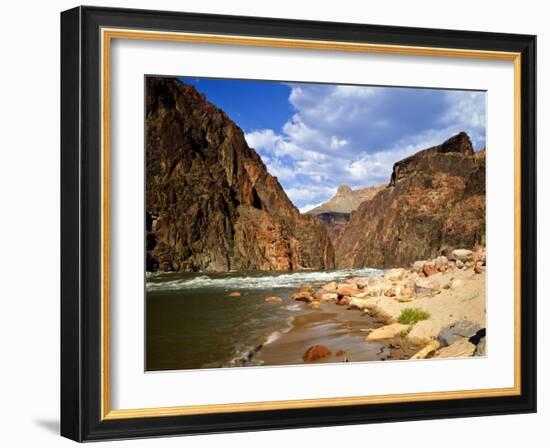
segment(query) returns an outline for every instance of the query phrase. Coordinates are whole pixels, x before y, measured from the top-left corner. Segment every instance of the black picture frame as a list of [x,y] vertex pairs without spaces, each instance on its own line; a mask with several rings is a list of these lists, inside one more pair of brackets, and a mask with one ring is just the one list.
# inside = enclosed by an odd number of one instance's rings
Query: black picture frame
[[[306,427],[536,412],[536,122],[536,36],[526,35],[293,20],[92,7],[78,7],[61,13],[61,435],[79,441]],[[101,229],[100,76],[100,29],[104,27],[326,41],[366,43],[511,52],[521,53],[521,280],[521,394],[513,396],[278,410],[101,420],[101,262],[100,243]]]

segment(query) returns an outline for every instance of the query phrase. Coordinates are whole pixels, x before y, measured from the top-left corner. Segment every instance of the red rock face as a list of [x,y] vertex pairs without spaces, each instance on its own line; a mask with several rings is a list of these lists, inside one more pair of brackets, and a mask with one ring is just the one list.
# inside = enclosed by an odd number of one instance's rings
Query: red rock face
[[310,269],[329,269],[334,267],[334,255],[333,248],[324,226],[312,217],[302,216],[289,200],[276,178],[270,175],[257,153],[247,145],[241,130],[224,112],[207,101],[194,87],[182,84],[177,79],[148,77],[146,81],[146,189],[147,271],[207,271],[252,270],[276,271]]
[[460,133],[438,146],[424,150],[395,164],[389,185],[376,194],[371,200],[362,203],[352,215],[349,223],[344,227],[335,243],[337,264],[338,268],[361,267],[385,267],[404,266],[417,260],[434,258],[441,254],[448,254],[452,249],[462,247],[470,248],[484,243],[485,233],[485,150],[474,153],[469,137],[464,133]]

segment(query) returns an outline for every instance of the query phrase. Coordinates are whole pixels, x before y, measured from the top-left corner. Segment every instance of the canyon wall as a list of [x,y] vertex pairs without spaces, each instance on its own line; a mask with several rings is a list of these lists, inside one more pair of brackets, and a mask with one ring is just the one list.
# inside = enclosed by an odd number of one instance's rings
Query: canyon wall
[[191,85],[187,85],[174,78],[147,77],[146,85],[146,271],[214,271],[247,270],[278,271],[312,269],[329,269],[334,267],[334,251],[325,227],[313,217],[301,215],[288,198],[276,178],[270,175],[258,154],[247,145],[242,131],[226,114],[211,103]]

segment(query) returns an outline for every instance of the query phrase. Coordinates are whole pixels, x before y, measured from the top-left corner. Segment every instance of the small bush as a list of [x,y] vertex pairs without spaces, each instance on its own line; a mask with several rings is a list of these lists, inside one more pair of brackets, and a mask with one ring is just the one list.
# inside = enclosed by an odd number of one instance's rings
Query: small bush
[[430,318],[430,314],[422,309],[416,308],[406,308],[402,310],[402,311],[398,319],[398,322],[405,325],[412,325],[418,322],[418,321],[425,320]]

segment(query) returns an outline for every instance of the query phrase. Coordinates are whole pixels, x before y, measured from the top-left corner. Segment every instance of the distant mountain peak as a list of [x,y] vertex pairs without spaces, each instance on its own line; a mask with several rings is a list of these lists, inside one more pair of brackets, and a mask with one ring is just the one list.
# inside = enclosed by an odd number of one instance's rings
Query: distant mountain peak
[[353,190],[348,184],[341,184],[338,188],[334,197],[317,207],[307,212],[307,214],[318,215],[324,213],[344,213],[348,214],[357,209],[362,202],[369,200],[385,186],[383,185],[379,185]]
[[362,203],[370,200],[380,191],[385,188],[385,184],[354,190],[348,184],[341,184],[338,188],[334,197],[317,207],[307,212],[306,214],[315,216],[318,220],[324,223],[327,228],[330,237],[334,244],[337,240],[340,233],[348,222],[352,212],[359,208]]
[[336,196],[346,195],[354,193],[350,186],[344,183],[339,186],[336,192]]

